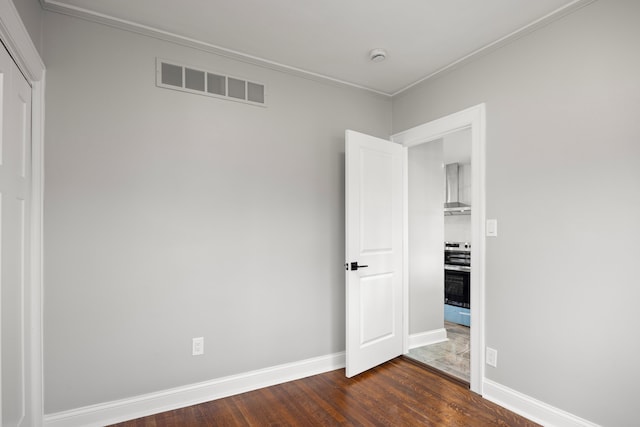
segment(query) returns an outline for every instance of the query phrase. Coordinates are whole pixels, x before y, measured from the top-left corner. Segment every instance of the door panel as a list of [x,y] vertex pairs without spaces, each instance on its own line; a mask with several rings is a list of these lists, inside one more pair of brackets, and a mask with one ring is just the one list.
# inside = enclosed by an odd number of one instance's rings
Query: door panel
[[360,165],[361,173],[360,192],[361,250],[362,254],[387,253],[393,248],[392,208],[393,196],[392,179],[393,167],[391,154],[360,147],[360,154],[361,158]]
[[[401,354],[403,341],[402,326],[402,249],[403,202],[402,198],[403,158],[403,149],[400,145],[352,131],[346,131],[346,287],[347,311],[346,330],[346,375],[350,377]],[[356,261],[360,267],[354,270],[351,266]]]
[[366,277],[360,280],[361,290],[360,310],[362,318],[361,345],[368,345],[376,341],[390,337],[394,332],[393,306],[387,302],[393,301],[393,275],[387,274],[370,277]]
[[25,318],[27,314],[26,309],[26,302],[29,296],[27,287],[29,267],[29,200],[31,153],[31,89],[4,47],[0,46],[0,224],[0,380],[1,387],[0,425],[20,425],[25,416],[25,395],[27,376],[25,368],[25,360],[27,349]]

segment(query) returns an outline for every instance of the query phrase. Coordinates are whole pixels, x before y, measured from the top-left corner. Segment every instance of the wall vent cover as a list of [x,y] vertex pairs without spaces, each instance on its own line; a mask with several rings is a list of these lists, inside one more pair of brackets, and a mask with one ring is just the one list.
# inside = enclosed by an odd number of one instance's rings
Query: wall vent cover
[[240,78],[200,69],[157,58],[156,69],[156,85],[159,87],[191,93],[219,98],[261,106],[266,106],[264,84],[250,81]]

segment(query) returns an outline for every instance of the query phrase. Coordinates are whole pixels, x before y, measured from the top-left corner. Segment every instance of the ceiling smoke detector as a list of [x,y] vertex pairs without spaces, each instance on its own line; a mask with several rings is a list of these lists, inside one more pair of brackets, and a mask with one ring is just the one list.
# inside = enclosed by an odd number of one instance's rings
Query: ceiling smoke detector
[[369,54],[370,60],[373,62],[381,62],[385,60],[386,58],[387,53],[384,49],[378,48],[371,50]]

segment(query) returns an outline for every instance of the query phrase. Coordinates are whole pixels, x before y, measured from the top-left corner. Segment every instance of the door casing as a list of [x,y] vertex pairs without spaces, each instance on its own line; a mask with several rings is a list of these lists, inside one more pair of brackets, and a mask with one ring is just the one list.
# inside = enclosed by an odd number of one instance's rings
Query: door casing
[[42,314],[42,244],[44,153],[44,118],[45,66],[14,5],[12,0],[0,0],[0,38],[11,56],[31,86],[32,90],[31,167],[31,187],[30,191],[31,205],[29,226],[30,230],[30,279],[28,285],[28,294],[26,303],[28,310],[25,321],[25,328],[28,332],[25,338],[29,340],[27,353],[24,357],[24,366],[28,373],[25,379],[27,388],[25,397],[26,403],[25,425],[42,425],[44,409],[43,400]]
[[472,254],[471,287],[470,374],[470,390],[481,395],[484,376],[485,320],[485,263],[486,185],[485,180],[486,158],[486,107],[483,103],[392,135],[391,140],[404,146],[404,221],[403,240],[404,244],[403,277],[403,353],[409,353],[409,312],[408,255],[408,175],[407,171],[408,157],[408,148],[414,146],[436,140],[450,133],[469,128],[471,129],[472,206],[471,214]]

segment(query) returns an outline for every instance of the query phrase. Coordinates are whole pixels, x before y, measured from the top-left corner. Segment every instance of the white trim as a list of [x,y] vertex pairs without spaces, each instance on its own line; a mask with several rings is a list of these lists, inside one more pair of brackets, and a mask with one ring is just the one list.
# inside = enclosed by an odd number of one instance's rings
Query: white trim
[[548,427],[599,427],[598,425],[535,399],[529,396],[487,379],[485,379],[483,388],[484,392],[483,397],[503,407],[521,415],[535,422]]
[[30,398],[31,418],[34,426],[41,426],[43,421],[44,406],[43,373],[43,280],[43,248],[44,172],[44,141],[45,105],[45,84],[46,70],[42,70],[41,80],[32,83],[32,137],[31,200],[31,257],[30,261],[31,265],[30,313],[31,333],[29,337],[31,350],[30,360],[26,361],[30,369],[30,384],[31,394]]
[[345,364],[345,353],[341,352],[328,355],[285,364],[217,379],[124,399],[85,407],[53,414],[46,415],[44,425],[50,427],[95,426],[102,426],[189,406],[299,379],[343,368]]
[[526,25],[468,54],[457,60],[452,62],[391,94],[392,97],[400,94],[425,81],[443,74],[470,62],[483,55],[485,55],[498,49],[547,25],[554,21],[563,17],[597,0],[575,0]]
[[[472,142],[472,208],[471,212],[472,244],[471,301],[472,308],[471,312],[470,351],[470,390],[482,395],[483,390],[484,368],[484,357],[485,337],[484,331],[485,295],[485,241],[484,226],[486,217],[485,206],[486,192],[485,173],[486,155],[486,121],[485,104],[480,104],[415,127],[392,136],[391,140],[404,146],[409,147],[436,140],[447,134],[466,128],[471,128]],[[405,334],[408,334],[408,310],[404,310]],[[408,303],[408,283],[404,287],[406,302],[405,307]],[[408,268],[405,262],[404,276],[408,277]],[[405,241],[408,240],[408,231],[405,226]]]
[[[403,146],[403,277],[403,339],[403,354],[407,354],[410,349],[410,341],[409,332],[410,328],[409,321],[409,307],[410,303],[409,298],[409,277],[408,273],[409,269],[409,238],[408,240],[409,232],[408,221],[409,215],[409,193],[408,188],[409,184],[408,171],[408,166],[409,162],[408,155],[408,148]],[[393,141],[393,137],[390,139]]]
[[416,348],[438,343],[448,341],[446,328],[442,328],[425,332],[413,334],[409,335],[409,350]]
[[342,80],[299,68],[280,63],[256,56],[244,53],[206,42],[166,31],[149,26],[118,18],[54,0],[42,0],[41,2],[45,10],[79,18],[89,21],[99,23],[123,30],[147,36],[161,40],[196,49],[243,62],[286,73],[315,81],[332,83],[337,85],[366,90],[389,98],[391,94],[358,84]]
[[25,356],[24,365],[29,372],[28,378],[26,402],[27,419],[30,425],[41,426],[43,419],[43,386],[42,325],[42,239],[44,160],[44,122],[45,66],[14,5],[11,0],[0,0],[0,38],[32,88],[32,119],[31,142],[32,147],[30,232],[31,238],[29,295],[27,321],[29,334],[26,338],[29,342],[30,352]]
[[347,86],[365,90],[389,97],[395,96],[424,81],[442,74],[501,47],[591,3],[596,0],[576,0],[538,19],[487,45],[480,48],[461,58],[394,92],[385,92],[368,87],[266,59],[177,34],[134,22],[118,18],[54,0],[41,0],[42,7],[46,10],[80,18],[90,21],[104,24],[113,27],[204,51],[259,66],[283,72],[312,80],[328,82],[342,86]]
[[486,111],[485,104],[480,104],[477,109],[469,112],[472,125],[472,197],[471,220],[472,237],[471,258],[471,299],[470,356],[471,390],[483,395],[482,382],[485,377],[485,326],[486,236],[485,230],[486,220]]
[[43,77],[44,65],[13,3],[11,0],[0,0],[0,36],[10,54],[31,85],[35,81],[40,81]]

